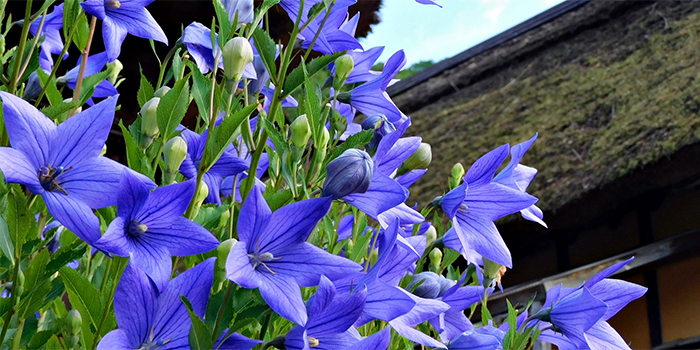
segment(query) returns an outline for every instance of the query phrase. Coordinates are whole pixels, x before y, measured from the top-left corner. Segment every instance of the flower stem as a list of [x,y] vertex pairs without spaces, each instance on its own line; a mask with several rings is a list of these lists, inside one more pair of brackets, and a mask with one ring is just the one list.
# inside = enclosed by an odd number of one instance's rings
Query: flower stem
[[335,4],[334,0],[326,11],[324,18],[313,39],[308,49],[307,49],[303,58],[303,61],[306,62],[308,58],[311,53],[314,46],[332,10]]
[[215,325],[212,330],[212,344],[216,341],[218,334],[218,329],[221,325],[222,319],[223,321],[223,316],[225,311],[233,289],[234,283],[228,280],[228,284],[227,288],[222,305],[218,313]]
[[46,92],[48,85],[52,78],[56,76],[60,63],[68,50],[69,46],[73,36],[76,31],[81,18],[86,14],[81,11],[73,26],[70,31],[66,40],[66,44],[63,48],[59,56],[59,60],[55,63],[49,76],[46,84],[43,84],[41,93],[39,95],[35,103],[35,107],[38,107],[42,99]]
[[30,25],[31,25],[30,16],[31,18],[31,9],[33,0],[27,0],[25,10],[25,14],[21,36],[15,55],[19,55],[15,61],[14,66],[10,80],[10,83],[8,88],[8,92],[15,95],[18,79],[20,78],[19,73],[21,65]]
[[[34,50],[41,36],[40,33],[42,32],[46,16],[46,11],[48,10],[45,10],[42,14],[41,20],[37,31],[37,36],[34,37],[32,41],[32,45],[30,51],[29,49],[30,55]],[[18,75],[20,77],[23,75],[30,62],[31,56],[23,63]]]
[[15,333],[14,332],[14,336],[11,349],[15,350],[20,348],[20,343],[25,323],[25,319],[22,319]]
[[157,82],[156,89],[157,90],[160,88],[163,82],[164,76],[166,69],[168,63],[175,53],[179,47],[180,45],[179,46],[180,41],[178,39],[178,44],[175,45],[168,53],[162,63],[160,69],[159,77]]
[[[91,20],[88,38],[85,48],[82,54],[82,58],[78,76],[76,82],[76,86],[74,92],[73,101],[79,101],[80,97],[80,93],[82,86],[85,70],[87,62],[96,25],[97,17],[93,16]],[[77,107],[71,111],[71,116],[77,113]]]
[[[128,262],[128,259],[120,259],[118,267],[114,276],[114,281],[110,289],[110,293],[108,295],[109,299],[105,304],[99,323],[97,324],[93,346],[93,349],[96,349],[98,343],[101,337],[100,334],[103,326],[105,322],[113,303],[114,297],[115,292],[121,278],[121,275],[117,276],[117,273],[123,272],[124,268]],[[110,276],[105,276],[106,278]]]

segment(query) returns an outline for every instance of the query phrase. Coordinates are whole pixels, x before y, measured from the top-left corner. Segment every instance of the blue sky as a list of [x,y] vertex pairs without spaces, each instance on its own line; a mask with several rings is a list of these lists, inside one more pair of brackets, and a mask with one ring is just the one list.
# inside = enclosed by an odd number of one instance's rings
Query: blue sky
[[360,41],[366,49],[375,46],[387,46],[380,61],[385,61],[393,53],[400,49],[404,49],[407,56],[407,66],[422,60],[438,61],[455,55],[563,1],[561,0],[437,0],[444,8],[419,4],[412,0],[384,0],[380,14],[381,22],[373,27],[373,32]]

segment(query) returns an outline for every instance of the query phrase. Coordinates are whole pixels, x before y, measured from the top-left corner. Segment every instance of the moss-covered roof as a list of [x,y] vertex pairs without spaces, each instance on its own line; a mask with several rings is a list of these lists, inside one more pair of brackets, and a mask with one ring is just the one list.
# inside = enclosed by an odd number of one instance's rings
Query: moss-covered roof
[[424,203],[445,191],[452,164],[458,161],[467,166],[484,153],[505,142],[513,144],[527,140],[537,131],[541,135],[522,162],[541,171],[531,185],[531,192],[540,198],[539,207],[552,211],[592,190],[673,154],[683,146],[696,143],[700,134],[700,13],[687,11],[679,18],[659,18],[666,27],[630,46],[622,59],[611,59],[612,52],[590,50],[595,54],[503,83],[502,87],[469,99],[433,104],[412,113],[413,130],[433,146],[433,165],[422,181],[413,186],[412,191],[419,201]]

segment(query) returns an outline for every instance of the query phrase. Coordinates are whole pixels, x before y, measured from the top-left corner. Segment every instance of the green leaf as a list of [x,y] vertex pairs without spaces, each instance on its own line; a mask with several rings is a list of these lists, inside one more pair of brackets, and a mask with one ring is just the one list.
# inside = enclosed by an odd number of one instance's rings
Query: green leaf
[[253,36],[254,42],[257,49],[263,62],[267,69],[270,75],[272,82],[277,82],[277,74],[275,62],[275,58],[277,50],[275,43],[266,31],[259,27],[254,30]]
[[211,339],[211,332],[209,328],[199,316],[195,314],[190,303],[185,296],[180,295],[180,298],[186,307],[192,322],[192,327],[189,334],[189,344],[192,349],[212,349],[213,345]]
[[137,98],[140,108],[149,100],[154,97],[154,88],[143,74],[140,66],[141,79],[140,77],[140,85],[139,89],[137,93]]
[[28,237],[33,237],[35,225],[35,221],[28,209],[27,199],[23,193],[13,189],[7,198],[8,202],[7,213],[7,222],[10,233],[15,249],[15,256],[17,254]]
[[276,192],[268,197],[266,199],[271,210],[274,211],[289,203],[293,197],[292,191],[289,189],[284,190]]
[[62,345],[60,343],[56,335],[53,335],[46,343],[43,349],[52,350],[59,349],[63,349]]
[[81,314],[83,322],[82,325],[82,332],[87,344],[86,348],[92,348],[94,330],[91,329],[91,325],[96,330],[98,322],[101,318],[104,305],[99,292],[85,277],[65,265],[59,271],[61,278],[63,281],[67,291],[71,305],[77,309]]
[[224,6],[220,0],[214,0],[213,2],[217,18],[219,25],[219,45],[224,45],[229,38],[229,33],[231,30],[232,24],[230,20],[227,12]]
[[45,94],[48,100],[51,105],[58,105],[63,103],[63,98],[56,85],[56,80],[54,76],[50,81],[48,80],[49,76],[44,70],[40,69],[36,70],[41,82],[41,86],[45,88]]
[[285,81],[284,88],[282,92],[282,99],[287,97],[296,89],[304,83],[306,78],[309,78],[325,68],[337,58],[344,54],[344,51],[330,55],[326,55],[313,59],[306,66],[306,72],[304,71],[304,67],[300,65],[293,70],[288,76]]
[[212,81],[202,74],[197,67],[192,65],[191,61],[186,61],[193,75],[192,95],[198,108],[199,114],[201,116],[208,122],[208,118],[210,114],[211,85]]
[[322,136],[322,129],[325,128],[325,120],[322,116],[320,105],[320,100],[313,85],[311,83],[307,78],[305,81],[305,109],[312,133],[313,142],[316,148],[320,147],[319,143]]
[[128,129],[123,125],[123,121],[119,120],[119,125],[122,131],[126,146],[127,161],[130,168],[149,177],[150,179],[152,172],[151,167],[145,155],[141,150],[134,140]]
[[91,98],[95,90],[96,86],[107,78],[111,73],[109,70],[107,70],[89,76],[84,78],[82,87],[80,91],[79,101],[81,105],[85,104],[89,98]]
[[82,105],[79,101],[64,102],[62,101],[55,105],[48,106],[41,109],[41,112],[51,119],[57,119],[63,114]]
[[75,44],[81,52],[86,48],[87,42],[89,34],[89,27],[86,16],[80,16],[77,22],[77,27],[73,36],[72,39]]
[[[50,340],[55,339],[54,332],[53,330],[43,330],[36,333],[32,336],[27,349],[39,349],[45,344],[48,348]],[[61,349],[60,348],[55,349]]]
[[166,140],[169,140],[171,136],[184,117],[190,102],[189,97],[189,87],[188,78],[184,78],[176,82],[174,86],[160,101],[157,108],[157,116],[158,128],[162,137]]
[[248,118],[257,107],[256,105],[249,105],[236,112],[232,115],[225,118],[214,130],[207,143],[207,156],[206,162],[207,166],[206,170],[208,171],[211,166],[213,166],[223,153],[227,147],[231,144],[236,136],[235,132],[243,122],[247,122]]
[[358,133],[347,138],[347,139],[344,143],[333,148],[329,154],[326,158],[324,162],[324,166],[347,150],[347,149],[354,148],[365,145],[372,139],[373,135],[373,130],[365,130]]
[[3,217],[0,217],[0,249],[5,257],[14,265],[15,263],[14,248],[7,222]]
[[83,245],[73,249],[70,247],[63,247],[53,254],[50,262],[46,266],[44,273],[44,277],[47,278],[52,275],[56,272],[62,267],[71,262],[83,256],[87,249],[88,245]]

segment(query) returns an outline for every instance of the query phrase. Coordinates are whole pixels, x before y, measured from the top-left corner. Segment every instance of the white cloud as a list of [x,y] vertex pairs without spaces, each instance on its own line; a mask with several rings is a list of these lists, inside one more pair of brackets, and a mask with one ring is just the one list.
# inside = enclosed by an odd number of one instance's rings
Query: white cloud
[[497,6],[488,10],[484,13],[484,17],[488,19],[492,22],[494,23],[498,23],[500,16],[505,8],[505,6],[500,5],[502,6]]

